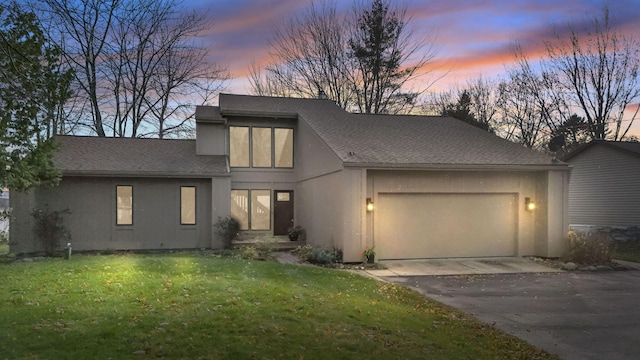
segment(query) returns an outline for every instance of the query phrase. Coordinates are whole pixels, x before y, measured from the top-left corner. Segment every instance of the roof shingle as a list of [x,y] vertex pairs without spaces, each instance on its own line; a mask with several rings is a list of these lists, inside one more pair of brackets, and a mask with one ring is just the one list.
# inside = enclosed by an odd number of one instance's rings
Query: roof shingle
[[54,164],[66,175],[89,175],[162,176],[180,176],[189,177],[227,175],[226,161],[224,156],[212,156],[196,155],[196,145],[195,140],[174,140],[115,138],[71,136],[57,136],[56,141],[60,144],[60,148],[54,155]]
[[345,164],[388,166],[469,165],[564,165],[539,152],[508,141],[471,125],[450,117],[403,115],[372,115],[348,113],[329,100],[290,98],[263,97],[240,95],[221,94],[219,103],[222,115],[261,114],[268,116],[285,113],[296,113],[311,126]]

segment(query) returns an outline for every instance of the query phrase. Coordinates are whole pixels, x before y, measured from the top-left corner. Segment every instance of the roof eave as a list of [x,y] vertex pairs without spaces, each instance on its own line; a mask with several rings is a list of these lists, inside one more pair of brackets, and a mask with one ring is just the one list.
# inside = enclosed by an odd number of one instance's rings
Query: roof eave
[[221,110],[221,114],[224,116],[242,116],[278,118],[297,119],[298,117],[298,112],[279,112],[257,111],[231,110]]
[[471,170],[494,171],[547,171],[551,170],[570,171],[570,167],[567,163],[551,164],[400,164],[378,163],[351,163],[345,162],[343,167],[365,168],[375,170],[430,170],[467,171]]
[[147,178],[201,178],[224,177],[228,177],[232,175],[227,172],[223,173],[219,172],[196,173],[176,172],[165,172],[143,171],[120,171],[116,172],[112,171],[74,170],[62,170],[62,176],[103,177],[124,177]]

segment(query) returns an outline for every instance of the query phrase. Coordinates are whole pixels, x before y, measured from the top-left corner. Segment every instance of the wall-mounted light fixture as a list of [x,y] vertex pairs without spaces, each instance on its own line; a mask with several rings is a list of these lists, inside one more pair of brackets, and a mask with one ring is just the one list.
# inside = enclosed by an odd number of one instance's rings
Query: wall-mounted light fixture
[[536,205],[534,201],[530,200],[532,199],[528,197],[525,197],[525,210],[529,211],[533,211],[536,209]]
[[368,212],[372,212],[374,209],[374,204],[371,198],[367,198],[366,201],[366,209]]

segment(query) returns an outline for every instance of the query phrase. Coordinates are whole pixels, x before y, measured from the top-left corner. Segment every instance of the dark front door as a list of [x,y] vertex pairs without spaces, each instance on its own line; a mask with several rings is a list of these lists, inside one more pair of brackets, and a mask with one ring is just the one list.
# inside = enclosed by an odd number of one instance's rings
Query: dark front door
[[293,226],[293,218],[294,214],[293,201],[293,191],[282,191],[274,190],[274,235],[287,235],[287,229]]

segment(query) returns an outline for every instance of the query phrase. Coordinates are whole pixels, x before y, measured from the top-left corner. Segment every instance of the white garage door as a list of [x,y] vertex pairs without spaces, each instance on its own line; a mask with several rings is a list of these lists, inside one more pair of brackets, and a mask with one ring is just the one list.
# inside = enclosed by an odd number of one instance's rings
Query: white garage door
[[426,258],[509,256],[516,256],[516,214],[517,206],[516,195],[511,193],[487,194],[435,193],[379,193],[374,216],[374,229],[376,248],[379,259],[403,259]]

